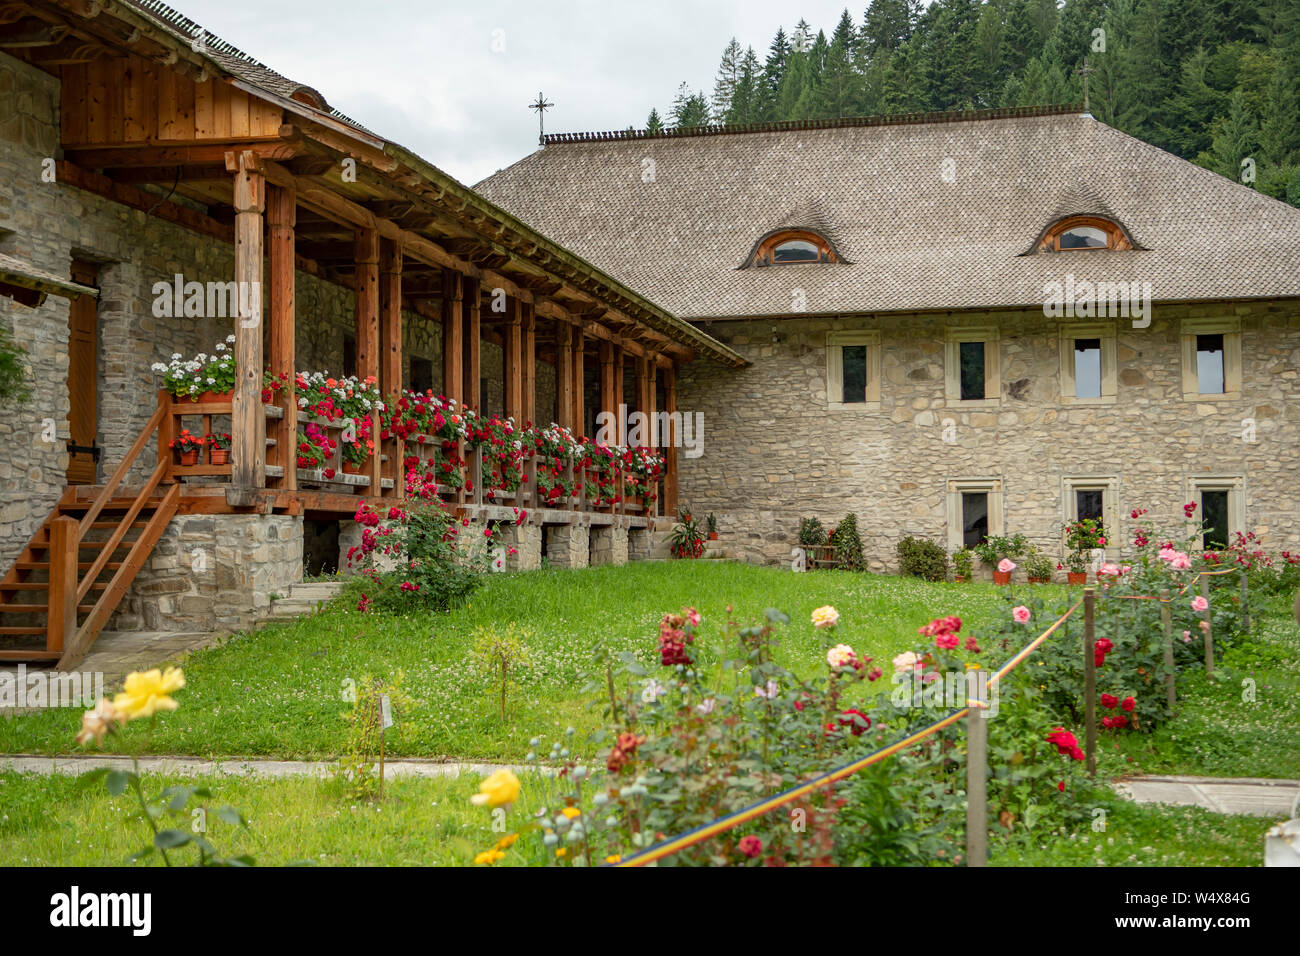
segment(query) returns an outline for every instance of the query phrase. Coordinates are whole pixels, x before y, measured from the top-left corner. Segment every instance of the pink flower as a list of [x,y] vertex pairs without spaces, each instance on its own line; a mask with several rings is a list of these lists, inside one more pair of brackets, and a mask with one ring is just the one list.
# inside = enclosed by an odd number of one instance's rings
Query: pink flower
[[1098,537],[1098,545],[1103,547],[1106,543],[1105,537]]
[[955,633],[943,633],[935,636],[935,646],[940,649],[953,649],[957,648],[960,642],[960,638]]
[[1190,643],[1192,639],[1190,631],[1185,630],[1183,633],[1183,643]]
[[1208,602],[1204,596],[1198,595],[1191,601],[1191,607],[1193,611],[1200,612],[1205,611],[1209,606]]
[[999,562],[997,566],[997,570],[1002,573],[1009,573],[1015,570],[1019,566],[1006,557]]
[[1014,608],[1012,612],[1013,616],[1013,620],[1017,623],[1022,624],[1028,623],[1031,615],[1029,610],[1026,606],[1022,605]]
[[1172,570],[1189,570],[1191,567],[1191,562],[1189,556],[1183,552],[1176,552],[1169,562]]
[[737,846],[740,853],[749,858],[756,858],[761,854],[763,846],[762,841],[756,836],[750,835],[741,838]]

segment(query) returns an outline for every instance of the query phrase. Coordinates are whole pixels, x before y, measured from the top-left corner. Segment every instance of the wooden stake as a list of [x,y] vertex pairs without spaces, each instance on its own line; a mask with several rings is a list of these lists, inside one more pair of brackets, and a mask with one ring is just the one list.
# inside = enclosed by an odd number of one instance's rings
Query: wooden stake
[[1085,733],[1087,772],[1095,777],[1096,769],[1096,704],[1095,693],[1096,689],[1095,644],[1095,589],[1087,586],[1084,590],[1084,598],[1085,714]]
[[967,716],[967,773],[966,790],[967,804],[966,827],[966,866],[971,867],[985,867],[987,862],[987,832],[988,824],[987,795],[987,751],[988,719],[981,708],[971,706]]
[[[1212,608],[1207,606],[1205,610],[1201,612],[1201,617],[1205,625],[1203,629],[1204,633],[1205,667],[1207,677],[1214,677],[1214,649],[1212,633]],[[1208,606],[1209,598],[1209,579],[1204,576],[1200,576],[1200,596],[1206,600]]]
[[1162,589],[1160,593],[1161,607],[1160,607],[1162,631],[1164,639],[1164,662],[1168,673],[1166,679],[1167,711],[1172,717],[1176,703],[1176,688],[1172,625],[1172,616],[1169,589]]
[[1247,571],[1243,568],[1240,573],[1241,615],[1241,625],[1243,634],[1248,634],[1250,630],[1249,597],[1249,588]]

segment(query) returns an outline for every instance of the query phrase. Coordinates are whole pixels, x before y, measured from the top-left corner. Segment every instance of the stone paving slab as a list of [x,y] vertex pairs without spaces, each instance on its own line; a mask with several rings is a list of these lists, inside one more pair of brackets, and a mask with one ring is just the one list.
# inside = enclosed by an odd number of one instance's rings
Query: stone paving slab
[[1140,803],[1157,803],[1198,806],[1220,813],[1275,817],[1290,817],[1296,800],[1300,795],[1300,780],[1257,778],[1218,778],[1183,776],[1146,776],[1119,779],[1112,786],[1122,796]]
[[[187,776],[228,775],[277,779],[296,776],[329,777],[335,772],[338,763],[331,761],[301,761],[246,759],[210,760],[165,756],[140,758],[140,768],[143,772]],[[75,775],[102,767],[131,770],[132,762],[128,756],[89,754],[68,756],[0,755],[0,769],[45,775],[60,774]],[[408,759],[385,761],[385,779],[406,776],[429,778],[458,776],[464,772],[484,776],[507,767],[517,774],[529,772],[553,773],[552,768],[499,764]]]
[[[75,669],[75,673],[83,675],[101,674],[105,693],[109,695],[118,691],[127,673],[155,668],[182,655],[213,644],[226,637],[228,632],[128,632],[102,632],[85,658]],[[24,664],[24,672],[28,677],[40,673],[54,673],[53,664]],[[19,708],[0,701],[0,715],[8,716],[33,712],[33,707]],[[20,670],[17,664],[0,665],[0,679],[15,681]]]

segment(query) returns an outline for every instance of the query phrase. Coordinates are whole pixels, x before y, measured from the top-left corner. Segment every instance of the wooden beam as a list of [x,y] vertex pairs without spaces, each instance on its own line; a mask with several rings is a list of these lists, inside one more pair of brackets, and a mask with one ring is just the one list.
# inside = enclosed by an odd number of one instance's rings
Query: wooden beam
[[[675,425],[670,424],[670,433],[668,445],[663,450],[665,457],[664,480],[663,514],[670,516],[676,515],[678,507],[678,447],[682,438],[677,433]],[[674,416],[677,411],[676,368],[670,364],[664,371],[665,409],[669,416],[670,423],[674,421]]]
[[572,343],[573,407],[574,429],[576,437],[584,437],[586,429],[585,406],[585,374],[584,359],[585,341],[583,325],[573,327],[572,335],[573,339]]
[[443,391],[446,398],[454,399],[459,403],[464,401],[463,386],[463,282],[461,274],[451,269],[443,271],[444,289],[441,314],[442,322]]
[[[379,387],[383,396],[400,395],[403,387],[402,322],[401,308],[402,298],[402,248],[396,240],[385,239],[380,242],[380,270]],[[374,473],[381,478],[385,476],[393,479],[393,489],[383,490],[382,481],[372,481],[371,487],[381,494],[399,498],[405,498],[405,482],[404,453],[400,437],[381,440],[379,431],[376,426],[375,437],[377,452]],[[383,465],[382,456],[387,456],[387,467]]]
[[536,323],[532,303],[523,303],[522,308],[522,363],[523,414],[525,423],[537,424],[536,391]]
[[265,487],[265,415],[261,400],[263,380],[263,331],[261,325],[263,262],[263,214],[265,206],[265,180],[261,173],[258,156],[253,152],[227,153],[226,165],[234,173],[235,243],[234,277],[244,310],[235,323],[236,382],[233,398],[232,421],[232,485],[240,492]]
[[284,392],[284,415],[274,423],[275,453],[276,461],[284,470],[279,486],[288,490],[295,490],[297,486],[296,450],[298,405],[292,391],[296,368],[296,295],[295,242],[296,204],[293,188],[270,187],[268,191],[268,217],[270,248],[271,287],[270,370],[273,376],[288,375],[288,390]]
[[362,379],[373,375],[378,380],[379,366],[379,235],[375,229],[356,229],[354,248],[355,282],[356,368],[358,377]]
[[222,162],[228,153],[251,154],[262,161],[290,159],[301,151],[300,145],[276,137],[216,141],[177,141],[165,144],[142,142],[121,143],[112,146],[68,144],[64,146],[64,158],[73,164],[89,169],[108,169],[138,167],[187,166],[202,166]]
[[523,389],[523,337],[521,304],[517,299],[511,298],[507,306],[508,322],[502,327],[506,344],[503,360],[505,405],[506,415],[521,425],[525,419]]
[[481,380],[481,301],[479,281],[472,277],[466,277],[462,280],[464,301],[465,341],[464,373],[465,379],[463,393],[466,404],[476,410],[482,409]]
[[599,341],[598,346],[598,355],[600,374],[600,412],[608,412],[617,415],[618,405],[622,398],[615,398],[614,347],[609,341]]
[[556,359],[557,423],[574,431],[576,436],[577,426],[574,420],[572,326],[566,322],[558,322],[556,329]]

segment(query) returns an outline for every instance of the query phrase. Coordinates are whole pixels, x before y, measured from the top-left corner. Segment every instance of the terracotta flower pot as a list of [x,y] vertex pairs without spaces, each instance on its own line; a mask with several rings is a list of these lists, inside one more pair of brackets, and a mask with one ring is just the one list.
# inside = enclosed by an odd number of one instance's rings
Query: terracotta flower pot
[[348,460],[344,460],[342,464],[342,471],[346,474],[359,475],[363,473],[363,465],[354,464]]
[[212,465],[225,465],[229,463],[229,449],[216,447],[210,447],[209,454],[209,463]]
[[1071,572],[1066,573],[1069,585],[1086,585],[1087,581],[1087,572]]
[[1050,578],[1040,577],[1032,577],[1032,576],[1028,578],[1029,583],[1034,584],[1043,584],[1050,583]]
[[189,450],[176,449],[176,459],[178,464],[182,466],[190,466],[197,465],[199,460],[199,448],[187,449]]
[[718,540],[718,532],[714,531],[708,533],[708,540],[713,541]]
[[966,581],[966,577],[963,575],[957,574],[959,575],[954,575],[954,583],[963,583]]
[[1009,585],[1011,581],[1011,572],[1003,572],[995,570],[993,572],[993,582],[998,585]]

